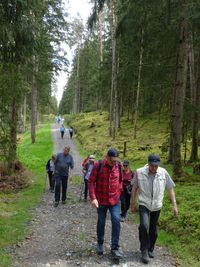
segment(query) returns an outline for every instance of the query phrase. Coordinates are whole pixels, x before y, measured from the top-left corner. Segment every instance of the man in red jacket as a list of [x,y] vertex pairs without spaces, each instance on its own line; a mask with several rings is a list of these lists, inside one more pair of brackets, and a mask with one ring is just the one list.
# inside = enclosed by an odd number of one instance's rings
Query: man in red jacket
[[121,259],[123,256],[119,249],[120,223],[120,197],[122,189],[123,180],[122,173],[122,167],[118,160],[118,151],[114,148],[110,148],[107,153],[106,157],[101,161],[101,165],[99,167],[100,161],[95,162],[88,181],[89,189],[89,194],[91,201],[93,207],[97,208],[98,219],[97,222],[97,252],[99,255],[103,254],[103,248],[106,218],[107,210],[109,210],[111,217],[112,228],[111,247],[111,252],[115,258]]

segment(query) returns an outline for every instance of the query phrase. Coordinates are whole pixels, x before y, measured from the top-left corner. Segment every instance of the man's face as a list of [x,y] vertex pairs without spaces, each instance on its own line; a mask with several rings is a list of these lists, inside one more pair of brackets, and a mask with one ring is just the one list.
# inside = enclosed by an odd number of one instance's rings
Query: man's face
[[159,165],[155,165],[149,164],[149,171],[154,174],[157,172],[158,166]]
[[64,149],[64,153],[65,155],[69,154],[70,148],[66,147]]
[[117,161],[119,159],[116,157],[111,157],[107,156],[107,162],[109,166],[113,167]]

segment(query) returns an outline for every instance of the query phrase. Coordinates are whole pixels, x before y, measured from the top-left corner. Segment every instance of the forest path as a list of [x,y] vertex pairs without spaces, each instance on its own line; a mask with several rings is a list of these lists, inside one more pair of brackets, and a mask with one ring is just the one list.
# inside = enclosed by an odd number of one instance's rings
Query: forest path
[[[109,214],[108,214],[106,223],[105,244],[105,252],[103,256],[97,256],[95,251],[96,239],[96,210],[92,208],[89,202],[79,201],[80,191],[80,186],[69,183],[67,197],[67,203],[64,205],[60,204],[56,209],[53,205],[54,199],[54,195],[46,188],[44,194],[38,207],[35,208],[33,218],[28,226],[29,232],[29,236],[15,247],[13,255],[14,257],[14,267],[70,267],[79,266],[83,267],[96,266],[116,266],[110,255],[110,238],[111,226]],[[138,234],[138,225],[132,225],[128,219],[127,221],[121,223],[121,231],[120,242],[121,248],[124,253],[124,259],[119,262],[118,266],[125,267],[137,267],[145,265],[140,261],[140,256]],[[60,139],[59,125],[52,125],[52,135],[54,142],[54,153],[62,151],[64,146],[70,146],[72,155],[75,162],[74,175],[81,175],[81,165],[82,159],[72,138],[70,139],[68,133],[65,133],[64,139]],[[155,257],[147,266],[154,267],[168,267],[176,265],[176,261],[165,248],[156,246],[155,253]]]

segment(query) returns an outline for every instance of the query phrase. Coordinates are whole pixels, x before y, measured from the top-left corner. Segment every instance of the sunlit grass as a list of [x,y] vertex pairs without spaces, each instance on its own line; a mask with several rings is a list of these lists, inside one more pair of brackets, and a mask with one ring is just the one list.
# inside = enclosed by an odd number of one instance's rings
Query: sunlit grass
[[30,133],[26,133],[26,134],[20,137],[21,140],[18,146],[18,156],[20,160],[32,173],[32,183],[29,187],[18,192],[19,193],[0,194],[0,249],[1,267],[6,267],[11,266],[11,259],[10,255],[6,252],[5,248],[14,244],[23,239],[27,232],[26,224],[30,219],[32,215],[30,210],[39,202],[44,189],[46,176],[45,169],[45,165],[48,159],[51,155],[53,146],[52,145],[51,132],[50,125],[40,126],[37,130],[36,143],[31,145]]

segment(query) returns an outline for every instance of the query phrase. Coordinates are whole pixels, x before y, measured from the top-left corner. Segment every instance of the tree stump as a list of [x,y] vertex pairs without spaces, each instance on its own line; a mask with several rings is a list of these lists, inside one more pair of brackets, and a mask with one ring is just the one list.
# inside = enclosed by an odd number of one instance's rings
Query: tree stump
[[198,163],[194,165],[193,168],[193,173],[196,174],[200,175],[200,163]]

